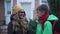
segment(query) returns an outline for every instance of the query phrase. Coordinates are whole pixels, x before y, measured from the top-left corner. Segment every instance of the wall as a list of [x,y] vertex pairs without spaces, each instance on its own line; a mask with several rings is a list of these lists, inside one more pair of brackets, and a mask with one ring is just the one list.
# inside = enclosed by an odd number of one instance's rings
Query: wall
[[4,0],[0,0],[0,23],[5,21],[5,16],[4,13],[5,15],[4,6]]
[[22,5],[20,4],[25,2],[26,3],[31,3],[31,11],[29,12],[31,12],[30,16],[31,15],[30,19],[33,19],[33,11],[35,8],[35,0],[17,0],[17,5]]
[[[34,10],[33,15],[33,19],[36,19],[37,17],[37,12],[38,11]],[[35,10],[39,5],[39,0],[35,0]]]

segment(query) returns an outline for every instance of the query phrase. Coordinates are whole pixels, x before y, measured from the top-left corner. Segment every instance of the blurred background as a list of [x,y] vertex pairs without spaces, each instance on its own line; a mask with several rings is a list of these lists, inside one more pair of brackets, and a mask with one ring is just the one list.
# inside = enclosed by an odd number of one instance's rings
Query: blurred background
[[10,17],[12,13],[13,15],[12,7],[16,5],[21,5],[25,11],[26,12],[26,16],[28,20],[31,19],[35,19],[37,16],[36,17],[37,11],[34,10],[40,5],[43,4],[45,4],[49,7],[50,11],[49,12],[54,14],[58,17],[60,18],[59,15],[60,17],[60,10],[58,9],[60,9],[59,5],[60,7],[59,3],[60,5],[59,0],[0,0],[0,34],[7,34],[8,30],[7,32],[7,26],[10,21]]

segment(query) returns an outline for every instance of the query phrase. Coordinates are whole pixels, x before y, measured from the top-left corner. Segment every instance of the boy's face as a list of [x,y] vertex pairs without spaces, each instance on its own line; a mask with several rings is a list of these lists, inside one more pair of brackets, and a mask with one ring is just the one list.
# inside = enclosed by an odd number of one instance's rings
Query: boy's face
[[37,10],[37,14],[38,18],[45,14],[45,11],[41,10],[42,11]]
[[13,25],[17,25],[18,22],[14,20],[12,20]]

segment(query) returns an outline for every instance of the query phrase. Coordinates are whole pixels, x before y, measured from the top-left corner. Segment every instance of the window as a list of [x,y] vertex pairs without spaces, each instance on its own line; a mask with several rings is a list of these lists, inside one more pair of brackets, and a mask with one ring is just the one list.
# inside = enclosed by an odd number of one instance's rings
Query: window
[[47,3],[47,0],[43,0],[40,2],[44,3]]
[[46,0],[41,0],[39,1],[41,6],[41,4],[45,4],[48,5],[48,1]]

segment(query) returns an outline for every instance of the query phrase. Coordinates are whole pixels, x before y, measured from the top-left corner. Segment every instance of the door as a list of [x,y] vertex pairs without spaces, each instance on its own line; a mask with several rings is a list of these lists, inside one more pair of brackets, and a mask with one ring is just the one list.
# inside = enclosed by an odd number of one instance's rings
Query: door
[[21,3],[21,5],[25,11],[26,12],[26,16],[28,20],[31,18],[31,3],[26,2],[22,2],[24,3]]
[[6,23],[7,25],[10,21],[11,11],[11,0],[5,0],[5,17]]

